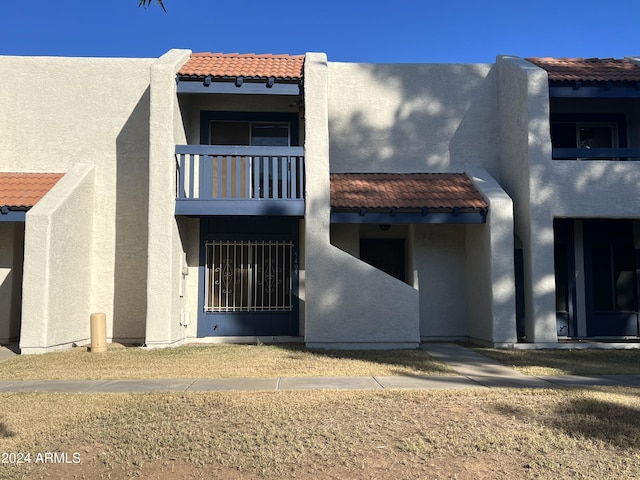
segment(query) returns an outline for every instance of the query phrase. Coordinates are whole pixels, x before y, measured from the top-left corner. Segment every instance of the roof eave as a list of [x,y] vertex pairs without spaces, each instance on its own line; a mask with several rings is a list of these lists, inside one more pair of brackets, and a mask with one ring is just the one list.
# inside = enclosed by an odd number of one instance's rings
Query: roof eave
[[332,207],[330,219],[331,223],[372,224],[390,225],[395,224],[485,224],[488,211],[488,207],[481,208],[477,207],[473,208],[424,208],[420,209],[376,208],[369,208],[363,207],[357,208]]
[[561,98],[640,98],[640,81],[635,82],[629,81],[621,81],[567,80],[549,80],[549,91],[550,97]]
[[233,94],[286,95],[301,96],[303,91],[302,79],[281,79],[273,77],[224,77],[202,76],[189,76],[179,75],[176,77],[178,93],[202,93]]
[[24,222],[26,219],[26,214],[30,207],[6,206],[0,206],[0,222]]

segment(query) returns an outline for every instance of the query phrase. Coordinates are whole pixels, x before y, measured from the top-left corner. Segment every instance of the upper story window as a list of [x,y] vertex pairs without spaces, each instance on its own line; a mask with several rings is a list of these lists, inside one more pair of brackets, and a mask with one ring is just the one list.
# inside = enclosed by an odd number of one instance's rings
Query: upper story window
[[[574,122],[576,123],[562,122],[556,122],[551,124],[551,132],[553,148],[581,149],[604,148],[618,148],[618,138],[617,125],[612,123]],[[581,160],[587,160],[592,158],[586,157],[575,157]]]
[[299,121],[297,113],[270,112],[228,112],[202,111],[201,116],[200,145],[260,146],[293,147],[300,145],[299,130]]
[[258,146],[291,146],[289,122],[263,122],[241,121],[212,120],[210,123],[210,144],[215,145]]
[[551,117],[551,138],[553,150],[553,158],[557,160],[612,160],[621,158],[616,153],[616,149],[626,148],[626,127],[623,115],[585,115],[559,114]]
[[633,59],[528,58],[529,62],[545,71],[548,77],[549,97],[551,116],[552,158],[558,160],[640,160],[640,150],[637,137],[639,117],[637,107],[640,99],[640,66]]

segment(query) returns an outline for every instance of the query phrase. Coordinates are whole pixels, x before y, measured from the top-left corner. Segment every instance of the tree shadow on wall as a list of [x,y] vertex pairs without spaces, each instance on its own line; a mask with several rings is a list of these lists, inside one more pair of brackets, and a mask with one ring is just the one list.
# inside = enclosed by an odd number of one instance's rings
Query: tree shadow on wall
[[[463,171],[465,166],[485,166],[489,163],[497,166],[498,154],[497,90],[494,69],[486,65],[418,65],[396,64],[363,64],[347,67],[331,64],[329,68],[352,77],[349,88],[344,85],[330,93],[329,109],[330,155],[333,172],[426,172]],[[379,95],[372,94],[364,98],[361,91],[366,88],[373,90],[380,89]],[[350,72],[341,72],[341,68],[351,68]]]
[[115,252],[113,334],[114,341],[133,343],[144,341],[147,303],[148,217],[149,167],[149,90],[147,87],[116,139],[117,156],[116,193],[116,237]]

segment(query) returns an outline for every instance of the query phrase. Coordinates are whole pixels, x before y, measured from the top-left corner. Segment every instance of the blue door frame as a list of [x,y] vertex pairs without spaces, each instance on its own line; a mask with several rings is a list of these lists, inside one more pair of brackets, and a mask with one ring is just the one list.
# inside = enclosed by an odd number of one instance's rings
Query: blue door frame
[[556,320],[557,336],[577,336],[576,301],[575,264],[574,219],[555,219],[553,224],[554,228],[554,257],[556,292]]
[[583,224],[583,233],[585,268],[586,318],[587,336],[592,337],[603,337],[638,336],[638,302],[639,252],[634,246],[632,220],[585,220]]
[[[240,217],[201,217],[200,234],[199,302],[198,326],[197,331],[198,337],[217,336],[299,336],[299,279],[298,270],[299,248],[299,219],[290,217]],[[210,312],[205,310],[206,243],[213,241],[289,241],[293,243],[293,259],[291,267],[291,289],[292,309],[287,311],[249,312]]]
[[584,307],[586,327],[585,337],[637,337],[640,333],[638,313],[638,298],[640,298],[640,252],[634,245],[633,221],[617,219],[582,219],[582,238],[576,238],[574,227],[575,219],[554,219],[554,238],[556,293],[556,315],[558,336],[578,337],[576,309],[577,297],[575,254],[575,242],[581,242],[583,250],[584,270],[584,291],[585,303]]

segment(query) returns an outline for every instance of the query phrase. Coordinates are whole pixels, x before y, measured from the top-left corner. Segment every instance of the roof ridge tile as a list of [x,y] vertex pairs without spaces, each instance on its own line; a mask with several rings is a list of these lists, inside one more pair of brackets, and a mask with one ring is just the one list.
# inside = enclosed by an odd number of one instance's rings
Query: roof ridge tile
[[547,72],[549,80],[554,81],[581,81],[604,82],[640,82],[640,66],[635,62],[627,58],[620,59],[610,58],[545,58],[534,57],[525,59]]
[[241,76],[251,78],[264,78],[273,77],[277,79],[300,80],[303,76],[304,55],[274,54],[257,54],[253,53],[247,54],[234,53],[230,54],[203,52],[192,54],[187,62],[180,69],[177,75],[196,77],[202,77],[211,76],[219,78],[231,78]]

